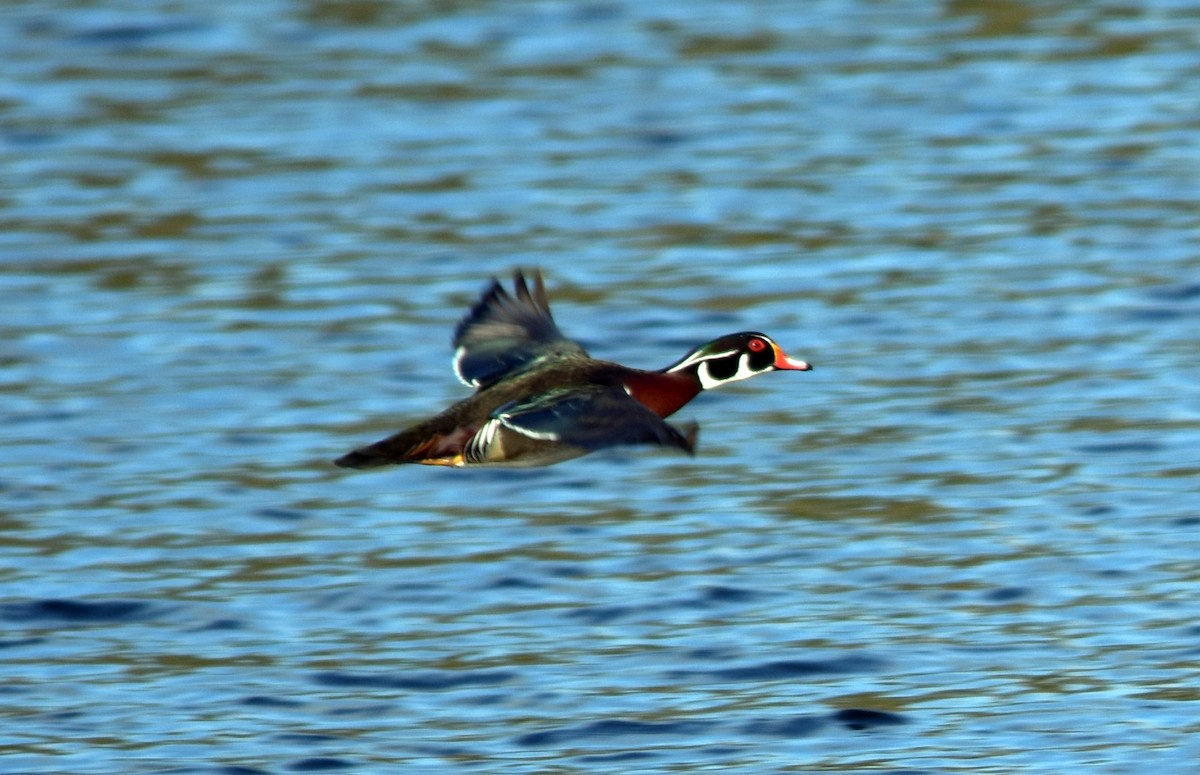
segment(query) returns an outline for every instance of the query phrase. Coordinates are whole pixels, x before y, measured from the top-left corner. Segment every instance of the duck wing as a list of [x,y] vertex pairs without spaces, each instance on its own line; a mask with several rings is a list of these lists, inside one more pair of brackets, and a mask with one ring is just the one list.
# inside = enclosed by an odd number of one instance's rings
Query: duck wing
[[591,451],[619,445],[648,444],[675,447],[693,455],[697,429],[694,423],[681,430],[669,424],[651,410],[633,398],[618,386],[590,385],[550,391],[499,407],[492,416],[499,426],[536,440],[561,444]]
[[518,269],[514,274],[514,290],[511,294],[495,279],[456,328],[453,339],[455,373],[464,384],[480,389],[488,387],[508,375],[521,370],[536,362],[556,359],[589,357],[583,347],[562,335],[552,318],[540,270],[532,274],[533,286],[531,290],[523,273]]

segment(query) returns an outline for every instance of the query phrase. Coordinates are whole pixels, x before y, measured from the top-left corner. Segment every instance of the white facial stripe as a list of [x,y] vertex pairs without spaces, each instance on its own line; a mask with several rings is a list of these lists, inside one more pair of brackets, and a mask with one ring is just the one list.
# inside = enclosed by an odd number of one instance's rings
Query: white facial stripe
[[722,381],[714,379],[709,372],[709,368],[707,363],[703,363],[697,370],[697,375],[701,384],[702,389],[711,389],[722,384]]
[[678,371],[698,362],[701,362],[713,359],[723,358],[738,352],[735,350],[703,355],[696,355],[688,358],[669,370],[671,372]]
[[[752,369],[749,362],[750,357],[749,353],[743,353],[739,359],[737,371],[730,377],[723,379],[715,379],[710,372],[708,363],[702,363],[696,372],[704,390],[711,389],[730,382],[746,379],[761,373]],[[728,355],[732,353],[724,353]]]

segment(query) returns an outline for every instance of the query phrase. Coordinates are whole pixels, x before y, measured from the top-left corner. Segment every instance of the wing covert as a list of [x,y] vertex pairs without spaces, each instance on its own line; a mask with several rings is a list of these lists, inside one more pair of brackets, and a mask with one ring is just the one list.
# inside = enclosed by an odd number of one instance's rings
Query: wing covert
[[652,444],[675,447],[693,455],[697,428],[694,423],[681,430],[667,423],[659,416],[618,387],[594,385],[552,391],[500,407],[493,415],[503,426],[531,438],[579,447],[592,451],[613,446],[636,444]]
[[531,291],[523,273],[519,269],[513,274],[514,291],[512,295],[495,279],[458,325],[453,338],[455,350],[454,369],[460,380],[471,387],[484,388],[538,360],[567,357],[586,357],[587,353],[579,344],[563,336],[552,318],[540,270],[532,273],[533,287]]

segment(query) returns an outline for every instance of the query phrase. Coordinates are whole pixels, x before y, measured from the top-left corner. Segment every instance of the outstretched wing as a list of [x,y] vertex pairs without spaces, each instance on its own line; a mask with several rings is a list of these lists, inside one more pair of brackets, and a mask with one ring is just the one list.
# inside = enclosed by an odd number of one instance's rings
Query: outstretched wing
[[501,407],[492,416],[502,426],[533,439],[560,443],[592,451],[613,446],[635,444],[654,444],[678,448],[693,455],[697,428],[693,423],[682,432],[618,387],[593,385],[552,391]]
[[538,360],[566,357],[586,357],[587,353],[582,346],[564,337],[552,319],[540,270],[532,273],[533,287],[531,292],[523,273],[518,269],[514,274],[514,293],[510,294],[495,279],[456,328],[453,340],[455,373],[465,384],[478,388],[487,387],[506,375],[519,370]]

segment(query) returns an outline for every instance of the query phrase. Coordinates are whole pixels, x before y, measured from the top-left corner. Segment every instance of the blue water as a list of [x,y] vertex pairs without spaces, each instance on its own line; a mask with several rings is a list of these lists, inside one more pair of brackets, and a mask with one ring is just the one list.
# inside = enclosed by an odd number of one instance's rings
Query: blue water
[[[1196,624],[1200,313],[1198,15],[1187,3],[553,2],[50,2],[0,9],[0,585],[0,771],[18,773],[557,772],[1188,772],[1199,758],[1200,626]],[[697,457],[650,449],[609,451],[539,471],[455,471],[416,467],[346,473],[328,461],[465,396],[450,370],[449,332],[490,277],[518,266],[543,268],[559,325],[600,357],[657,368],[722,332],[762,329],[816,371],[767,375],[699,398],[678,416],[702,424]]]

